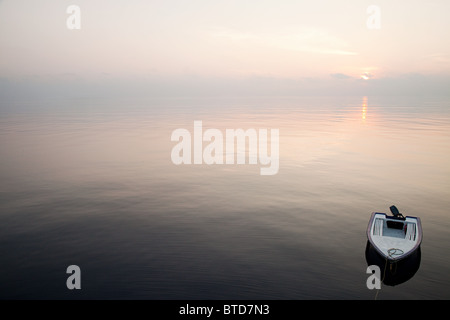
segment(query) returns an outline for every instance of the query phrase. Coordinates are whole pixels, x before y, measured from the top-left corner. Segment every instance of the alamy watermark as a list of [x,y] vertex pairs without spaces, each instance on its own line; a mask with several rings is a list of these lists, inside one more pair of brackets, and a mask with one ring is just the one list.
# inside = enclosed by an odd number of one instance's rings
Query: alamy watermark
[[[77,30],[81,29],[81,8],[77,5],[71,5],[66,8],[66,13],[71,15],[66,19],[66,25],[69,30]],[[369,16],[366,22],[367,28],[371,30],[377,30],[381,29],[381,8],[377,5],[371,5],[367,7],[366,12]]]
[[66,12],[66,13],[71,15],[66,19],[66,25],[69,30],[77,30],[81,29],[81,10],[79,6],[75,5],[71,5],[67,7]]
[[[71,5],[66,8],[66,13],[71,15],[66,19],[66,25],[69,30],[77,30],[81,29],[81,8],[77,5]],[[367,28],[371,30],[377,30],[381,29],[381,8],[377,5],[369,5],[366,10],[366,12],[369,16],[366,22]]]
[[[177,129],[172,132],[171,141],[175,141],[179,142],[173,148],[171,154],[171,159],[173,163],[177,165],[184,164],[245,164],[248,157],[248,164],[254,165],[259,164],[266,167],[261,167],[260,172],[261,175],[274,175],[278,173],[279,167],[279,129],[270,129],[270,140],[269,138],[269,129],[261,129],[257,130],[252,128],[245,131],[242,129],[226,129],[224,135],[221,130],[209,128],[203,132],[203,125],[202,121],[194,121],[193,136],[189,130],[182,128]],[[208,142],[205,146],[203,142]]]
[[71,275],[67,278],[66,283],[67,288],[70,290],[76,289],[79,290],[81,289],[81,270],[79,266],[75,265],[71,265],[67,267],[66,273]]
[[370,15],[367,20],[366,23],[367,28],[371,30],[377,30],[381,29],[381,10],[379,6],[375,5],[370,5],[366,10],[367,14],[371,14]]
[[369,265],[365,273],[370,274],[366,282],[366,285],[369,290],[377,289],[381,289],[381,274],[380,267],[376,265]]

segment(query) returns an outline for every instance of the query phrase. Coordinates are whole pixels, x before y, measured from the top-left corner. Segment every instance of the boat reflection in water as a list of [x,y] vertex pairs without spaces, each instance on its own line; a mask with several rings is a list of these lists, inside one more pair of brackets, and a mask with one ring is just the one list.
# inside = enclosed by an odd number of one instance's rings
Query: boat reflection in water
[[367,242],[365,254],[368,265],[376,265],[380,268],[382,283],[389,286],[395,286],[403,283],[411,279],[419,269],[421,260],[421,250],[420,246],[406,258],[399,261],[390,261],[381,256],[368,240]]

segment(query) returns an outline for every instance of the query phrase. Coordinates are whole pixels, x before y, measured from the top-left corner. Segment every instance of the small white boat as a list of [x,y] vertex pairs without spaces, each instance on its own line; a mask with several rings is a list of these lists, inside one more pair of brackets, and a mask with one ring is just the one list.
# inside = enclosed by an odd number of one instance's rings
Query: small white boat
[[393,216],[389,216],[384,213],[373,212],[370,219],[367,230],[367,236],[370,243],[380,255],[388,261],[393,262],[399,261],[409,256],[419,248],[422,240],[422,230],[420,218],[407,216],[405,218],[394,205],[390,207]]

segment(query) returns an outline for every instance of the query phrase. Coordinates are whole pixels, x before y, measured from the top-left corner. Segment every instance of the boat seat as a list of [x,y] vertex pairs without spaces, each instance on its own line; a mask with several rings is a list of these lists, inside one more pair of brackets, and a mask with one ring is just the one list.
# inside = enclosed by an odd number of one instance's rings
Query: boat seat
[[383,219],[376,218],[374,225],[373,235],[382,236],[383,234]]
[[416,231],[415,224],[413,223],[407,223],[407,227],[406,232],[405,239],[409,240],[413,240],[414,241],[416,237]]

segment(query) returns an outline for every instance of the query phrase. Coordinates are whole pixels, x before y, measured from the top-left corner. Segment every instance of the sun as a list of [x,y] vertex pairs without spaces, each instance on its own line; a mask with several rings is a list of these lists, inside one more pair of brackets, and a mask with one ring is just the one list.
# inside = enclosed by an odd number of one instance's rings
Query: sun
[[367,72],[363,73],[360,77],[362,78],[360,79],[367,80],[368,80],[372,78],[373,76],[373,75]]

